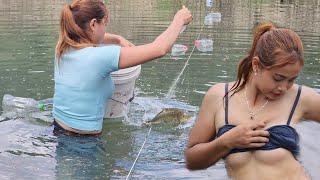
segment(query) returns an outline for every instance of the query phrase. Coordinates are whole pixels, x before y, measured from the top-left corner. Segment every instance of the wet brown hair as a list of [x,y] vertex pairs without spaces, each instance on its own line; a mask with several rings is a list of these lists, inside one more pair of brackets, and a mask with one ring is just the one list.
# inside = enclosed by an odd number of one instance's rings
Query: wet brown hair
[[59,39],[56,46],[56,58],[59,60],[64,52],[70,47],[77,48],[82,48],[90,46],[95,46],[91,36],[88,32],[89,24],[92,19],[97,19],[98,24],[104,19],[102,18],[107,18],[108,14],[106,7],[101,0],[75,0],[70,4],[65,4],[61,12],[60,21],[60,30]]
[[293,31],[289,29],[281,28],[276,28],[274,24],[270,22],[266,22],[258,25],[254,31],[254,37],[251,49],[246,57],[240,61],[238,68],[237,78],[236,82],[232,87],[230,91],[234,91],[235,93],[243,89],[248,81],[250,76],[252,73],[252,61],[254,57],[259,56],[260,68],[265,69],[270,69],[276,67],[281,67],[286,65],[289,63],[293,63],[300,62],[302,66],[304,64],[303,51],[303,46],[300,37]]

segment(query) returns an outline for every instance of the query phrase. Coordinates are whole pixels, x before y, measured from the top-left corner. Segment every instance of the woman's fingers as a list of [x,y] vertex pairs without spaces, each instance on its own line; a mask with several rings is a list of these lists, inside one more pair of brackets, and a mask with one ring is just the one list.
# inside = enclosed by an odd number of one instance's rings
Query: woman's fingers
[[266,143],[270,140],[268,138],[264,137],[254,137],[250,138],[249,142],[250,140],[250,143]]
[[247,147],[250,148],[256,148],[264,146],[266,143],[249,143],[251,144]]
[[264,130],[254,130],[256,131],[252,131],[252,137],[248,139],[250,143],[248,147],[251,148],[261,147],[265,145],[268,141],[269,143],[269,132]]
[[269,137],[269,132],[265,130],[254,130],[251,132],[251,136],[255,137],[258,136]]
[[250,127],[252,130],[259,129],[260,129],[266,126],[266,122],[264,121],[259,121],[261,122],[256,122],[252,123]]
[[[233,135],[234,147],[247,148],[263,147],[265,144],[269,142],[269,138],[270,134],[267,130],[262,130],[265,128],[266,124],[265,122],[251,122],[253,123],[242,125],[238,125],[234,130],[235,133]],[[257,129],[260,128],[262,129]]]
[[184,6],[182,8],[177,14],[179,14],[183,20],[184,21],[184,25],[185,25],[189,24],[192,20],[192,15],[189,9]]

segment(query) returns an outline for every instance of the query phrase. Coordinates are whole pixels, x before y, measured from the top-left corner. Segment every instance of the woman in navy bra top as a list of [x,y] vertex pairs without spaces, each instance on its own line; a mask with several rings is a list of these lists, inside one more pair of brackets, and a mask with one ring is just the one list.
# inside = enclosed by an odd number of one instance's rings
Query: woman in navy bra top
[[303,119],[313,120],[320,123],[320,96],[314,89],[293,83],[301,71],[304,63],[303,54],[303,45],[298,35],[293,30],[282,28],[277,28],[271,23],[263,23],[256,27],[251,49],[246,57],[240,62],[236,81],[229,83],[219,83],[211,87],[206,94],[203,100],[196,123],[191,131],[187,148],[185,154],[187,168],[191,170],[204,169],[214,164],[221,159],[225,160],[228,176],[233,179],[310,179],[308,175],[297,159],[299,155],[299,135],[293,127]]
[[[264,146],[252,148],[233,148],[228,154],[228,155],[232,153],[242,152],[256,150],[271,150],[279,148],[284,148],[291,152],[295,157],[299,154],[299,137],[296,131],[293,127],[290,126],[290,123],[301,93],[301,86],[299,86],[296,98],[293,105],[288,119],[285,125],[275,125],[266,129],[269,133],[269,140]],[[228,123],[228,96],[226,96],[225,99],[225,125],[219,128],[216,136],[219,137],[236,126]],[[228,93],[228,83],[226,83],[225,86],[225,91],[227,95]]]

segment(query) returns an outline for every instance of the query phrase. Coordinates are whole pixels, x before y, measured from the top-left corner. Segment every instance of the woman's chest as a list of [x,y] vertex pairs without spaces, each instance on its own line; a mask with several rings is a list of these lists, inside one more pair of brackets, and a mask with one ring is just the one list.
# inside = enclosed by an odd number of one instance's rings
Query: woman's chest
[[279,167],[280,164],[285,164],[290,160],[294,160],[294,158],[291,152],[287,150],[282,148],[277,148],[279,149],[269,150],[260,150],[250,151],[238,153],[234,153],[227,156],[226,161],[227,166],[232,169],[234,170],[258,165],[262,165],[269,166],[271,167],[275,165]]
[[[292,110],[292,106],[290,104],[282,103],[271,103],[267,105],[269,106],[263,107],[256,107],[250,110],[243,103],[235,101],[230,101],[226,112],[226,107],[222,107],[218,109],[215,115],[215,123],[217,130],[221,127],[227,123],[232,125],[236,125],[258,121],[262,121],[266,122],[266,127],[263,129],[266,129],[275,125],[285,125],[289,122],[290,125],[295,124],[301,119],[302,115],[299,109]],[[255,113],[254,118],[252,118],[252,111]],[[291,121],[290,118],[290,114],[292,114]]]

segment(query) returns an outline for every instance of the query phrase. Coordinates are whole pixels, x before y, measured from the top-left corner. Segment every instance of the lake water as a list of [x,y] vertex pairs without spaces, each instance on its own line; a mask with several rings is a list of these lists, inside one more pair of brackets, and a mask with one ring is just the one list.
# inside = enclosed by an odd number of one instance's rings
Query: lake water
[[[105,119],[102,136],[98,137],[72,137],[53,134],[53,129],[50,124],[34,118],[12,118],[0,122],[0,179],[125,179],[144,141],[149,129],[140,125],[145,116],[152,114],[152,109],[170,104],[193,112],[193,120],[181,126],[168,128],[154,128],[150,134],[131,175],[131,179],[228,179],[222,161],[206,170],[190,172],[186,168],[183,154],[188,139],[188,135],[205,92],[215,83],[235,80],[235,70],[239,61],[250,48],[252,27],[262,21],[270,20],[284,27],[290,27],[301,36],[305,50],[305,66],[297,82],[315,88],[320,88],[320,0],[277,0],[263,1],[237,0],[215,1],[212,9],[206,8],[203,0],[182,1],[193,12],[194,20],[180,36],[177,43],[189,46],[185,55],[177,59],[172,58],[169,54],[162,58],[143,65],[141,74],[136,83],[136,91],[137,97],[132,104],[128,119]],[[58,36],[58,27],[60,10],[65,1],[61,0],[48,1],[26,0],[0,0],[0,97],[6,94],[37,99],[45,99],[53,96],[53,67],[54,49]],[[110,22],[107,27],[108,32],[120,34],[137,45],[151,42],[167,27],[180,6],[179,1],[171,0],[111,0],[106,2],[110,11]],[[319,147],[316,143],[320,136],[320,125],[312,122],[303,122],[296,127],[300,133],[302,153],[299,159],[314,179],[320,179]],[[213,40],[213,53],[203,53],[195,50],[182,74],[174,87],[172,86],[184,66],[198,36],[202,39],[208,38]],[[203,26],[204,18],[208,12],[221,12],[221,22],[209,26]],[[164,100],[171,87],[173,93],[169,100]]]

